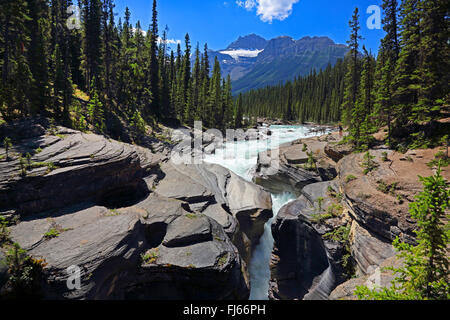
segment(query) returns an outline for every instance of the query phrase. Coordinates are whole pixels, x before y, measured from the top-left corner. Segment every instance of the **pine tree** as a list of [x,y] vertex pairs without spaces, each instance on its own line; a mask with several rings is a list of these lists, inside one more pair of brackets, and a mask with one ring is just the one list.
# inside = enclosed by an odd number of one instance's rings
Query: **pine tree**
[[243,117],[242,95],[243,94],[239,94],[238,98],[237,99],[235,107],[234,124],[234,128],[237,129],[242,127]]
[[419,79],[419,89],[417,105],[412,109],[412,116],[415,121],[430,121],[438,118],[440,114],[440,109],[444,102],[443,97],[449,92],[450,74],[450,44],[448,40],[450,34],[448,20],[450,11],[448,1],[438,0],[421,0],[418,5],[418,9],[421,14],[420,27],[420,48],[419,46],[420,58],[418,71]]
[[99,95],[97,90],[94,84],[94,82],[92,82],[90,95],[91,97],[88,106],[88,112],[90,120],[93,125],[97,131],[102,132],[104,132],[106,128],[105,126],[104,111],[103,105],[99,98]]
[[349,23],[351,30],[350,40],[347,42],[349,46],[350,50],[347,56],[348,60],[347,64],[348,68],[345,80],[345,89],[343,105],[343,122],[348,125],[350,125],[353,110],[355,107],[358,95],[359,77],[360,72],[359,51],[359,41],[363,39],[360,34],[359,15],[359,9],[355,8],[353,16]]
[[26,56],[28,46],[30,39],[27,24],[30,21],[27,1],[19,0],[5,0],[2,4],[2,10],[0,10],[0,23],[1,63],[2,61],[0,92],[0,108],[5,107],[2,111],[3,116],[6,120],[14,118],[16,113],[23,115],[29,115],[31,112],[31,103],[28,91],[32,84],[32,76]]
[[48,40],[46,36],[48,16],[47,17],[48,9],[47,4],[45,0],[28,1],[30,20],[28,24],[30,32],[30,41],[28,55],[28,60],[31,73],[33,78],[31,92],[32,114],[35,115],[44,113],[50,102],[50,89],[48,64],[46,51],[48,47]]
[[157,1],[153,0],[152,15],[152,21],[149,32],[150,32],[150,43],[149,66],[149,75],[148,84],[149,90],[151,94],[151,104],[146,109],[145,114],[147,119],[151,113],[160,119],[161,117],[161,113],[159,97],[160,97],[159,88],[159,76],[158,53],[158,37],[159,32],[158,27],[158,22]]
[[419,75],[418,71],[420,52],[420,13],[418,9],[419,0],[403,0],[400,7],[400,16],[401,20],[400,27],[400,45],[401,49],[395,71],[395,89],[394,96],[398,109],[396,115],[397,127],[402,127],[408,123],[409,119],[414,119],[412,109],[417,105],[419,97]]
[[102,87],[100,75],[101,67],[102,63],[101,59],[102,45],[101,37],[102,33],[102,5],[101,0],[84,0],[84,22],[85,34],[84,41],[85,69],[85,76],[87,83],[92,84],[92,80],[99,91]]
[[213,70],[213,74],[210,82],[209,99],[208,107],[210,110],[212,118],[208,121],[210,126],[216,128],[221,128],[223,123],[223,109],[221,104],[222,100],[221,74],[220,64],[216,56]]
[[363,45],[364,57],[360,85],[359,84],[360,90],[357,101],[353,110],[352,117],[351,133],[357,149],[367,149],[369,146],[369,136],[371,125],[370,120],[370,116],[373,111],[375,97],[375,93],[373,89],[374,85],[375,63],[374,57],[368,52]]
[[382,7],[385,12],[383,23],[383,28],[387,35],[381,41],[376,74],[376,87],[375,116],[379,117],[380,121],[379,125],[387,124],[388,128],[388,145],[391,145],[391,124],[394,112],[393,113],[394,105],[393,93],[395,90],[394,81],[395,68],[400,50],[398,35],[398,25],[397,10],[398,4],[397,0],[384,0]]

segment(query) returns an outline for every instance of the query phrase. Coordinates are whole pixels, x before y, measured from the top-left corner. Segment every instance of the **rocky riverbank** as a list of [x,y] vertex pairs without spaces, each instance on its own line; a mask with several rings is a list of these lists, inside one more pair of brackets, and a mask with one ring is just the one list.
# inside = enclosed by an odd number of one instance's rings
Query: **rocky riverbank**
[[[153,141],[149,148],[145,148],[113,141],[101,136],[50,126],[45,122],[29,122],[2,128],[2,135],[11,137],[14,143],[7,156],[4,148],[0,149],[0,215],[10,221],[10,240],[17,243],[31,256],[43,262],[43,279],[40,293],[43,298],[62,299],[247,299],[249,295],[249,284],[247,267],[252,249],[262,234],[264,225],[272,216],[271,195],[258,186],[245,181],[228,170],[216,165],[176,165],[169,160],[169,149],[161,141]],[[71,265],[81,269],[81,289],[72,291],[66,285]],[[2,280],[2,293],[7,295],[11,288]],[[5,244],[0,256],[4,261],[8,248]],[[8,272],[2,269],[2,278],[8,278]]]
[[[269,295],[271,299],[354,299],[353,292],[358,285],[372,284],[376,275],[382,285],[388,285],[393,275],[381,269],[386,266],[398,266],[399,262],[394,257],[395,251],[391,244],[397,236],[409,243],[414,243],[414,222],[408,214],[408,205],[423,188],[418,176],[431,176],[434,169],[428,165],[441,149],[415,150],[404,154],[388,150],[383,145],[369,152],[373,158],[369,169],[365,164],[364,153],[352,153],[351,146],[340,143],[339,134],[330,134],[325,136],[300,140],[280,147],[280,167],[275,170],[263,160],[268,158],[265,152],[260,155],[254,178],[255,182],[274,192],[289,191],[297,195],[298,199],[282,208],[272,226],[272,231],[275,242],[271,260],[271,277]],[[443,174],[446,179],[450,178],[450,171],[444,167]]]

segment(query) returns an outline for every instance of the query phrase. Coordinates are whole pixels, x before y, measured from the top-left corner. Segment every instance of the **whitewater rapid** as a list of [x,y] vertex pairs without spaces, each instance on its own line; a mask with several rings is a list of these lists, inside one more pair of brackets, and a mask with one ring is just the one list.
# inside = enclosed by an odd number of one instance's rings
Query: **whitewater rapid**
[[[263,140],[250,141],[227,142],[221,148],[216,150],[214,154],[205,156],[205,162],[218,164],[232,171],[243,178],[248,181],[252,181],[252,173],[257,165],[258,153],[277,148],[281,145],[299,139],[318,135],[309,133],[308,127],[302,126],[271,126],[270,128],[272,135]],[[264,233],[260,240],[258,246],[254,249],[249,267],[251,286],[250,300],[268,300],[268,294],[270,275],[270,258],[274,243],[271,230],[271,225],[279,211],[284,205],[296,199],[293,194],[287,192],[282,194],[272,194],[273,208],[274,217],[266,223]],[[232,153],[232,157],[228,156]]]

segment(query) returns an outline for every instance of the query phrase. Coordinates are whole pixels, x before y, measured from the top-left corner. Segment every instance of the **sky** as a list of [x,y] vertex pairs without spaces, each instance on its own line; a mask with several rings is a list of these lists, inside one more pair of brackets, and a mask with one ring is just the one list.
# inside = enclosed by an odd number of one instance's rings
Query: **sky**
[[[290,36],[295,39],[299,39],[305,36],[328,36],[337,43],[345,44],[349,37],[350,31],[348,25],[355,7],[360,8],[360,22],[364,45],[375,54],[378,52],[379,42],[384,35],[383,29],[368,29],[367,20],[373,15],[374,11],[367,13],[367,9],[373,5],[381,7],[382,0],[158,0],[158,16],[160,32],[167,26],[169,28],[168,39],[184,43],[185,34],[189,33],[193,47],[199,41],[201,48],[206,42],[210,49],[217,50],[224,49],[239,37],[254,33],[260,35],[268,40],[280,36]],[[116,13],[122,18],[127,5],[131,12],[131,19],[134,24],[139,20],[144,30],[148,29],[151,19],[152,0],[116,0]]]

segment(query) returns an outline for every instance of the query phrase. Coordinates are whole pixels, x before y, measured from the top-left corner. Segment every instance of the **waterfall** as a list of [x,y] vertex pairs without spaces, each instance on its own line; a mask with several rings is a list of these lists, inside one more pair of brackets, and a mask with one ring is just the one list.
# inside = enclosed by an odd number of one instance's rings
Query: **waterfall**
[[[265,140],[229,142],[225,143],[222,148],[216,150],[215,154],[205,156],[205,162],[218,164],[232,171],[243,178],[248,181],[252,181],[252,170],[257,165],[258,153],[277,148],[279,145],[294,141],[298,139],[314,136],[318,134],[308,134],[308,129],[304,126],[271,126],[272,135]],[[293,194],[287,192],[282,194],[272,194],[273,208],[274,217],[266,223],[264,232],[259,244],[254,250],[249,267],[249,271],[251,280],[251,287],[250,300],[267,300],[270,277],[270,270],[269,266],[271,254],[274,243],[271,230],[271,225],[279,211],[285,205],[296,198]],[[233,157],[227,157],[232,153]]]

